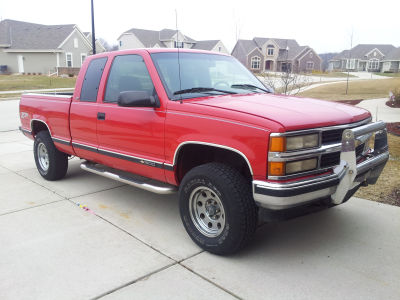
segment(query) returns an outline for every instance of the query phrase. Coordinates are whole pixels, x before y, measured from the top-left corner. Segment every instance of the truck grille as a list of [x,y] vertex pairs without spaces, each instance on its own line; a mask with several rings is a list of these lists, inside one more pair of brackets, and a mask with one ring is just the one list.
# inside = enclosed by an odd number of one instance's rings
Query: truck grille
[[338,143],[341,142],[342,136],[344,129],[336,129],[332,130],[322,131],[322,144]]
[[[322,155],[320,164],[321,168],[325,168],[334,166],[339,164],[340,162],[340,152],[333,152],[335,153],[330,153]],[[364,147],[365,144],[359,144],[361,145],[357,146],[355,150],[357,158],[362,155],[362,154]]]

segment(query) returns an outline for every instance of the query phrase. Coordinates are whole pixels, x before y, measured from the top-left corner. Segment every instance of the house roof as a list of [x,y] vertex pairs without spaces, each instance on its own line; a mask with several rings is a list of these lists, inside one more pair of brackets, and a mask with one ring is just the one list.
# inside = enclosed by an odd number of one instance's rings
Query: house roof
[[8,45],[8,47],[11,43],[10,34],[9,35],[10,28],[9,23],[5,20],[0,22],[0,45]]
[[218,40],[205,40],[201,41],[197,41],[195,45],[191,48],[194,49],[198,49],[211,51],[217,44],[220,41]]
[[385,56],[384,60],[400,60],[400,47],[399,47],[397,48],[396,48],[391,51]]
[[303,54],[311,48],[307,46],[298,46],[292,45],[292,49],[290,46],[288,51],[287,52],[285,47],[283,50],[279,51],[279,55],[277,59],[279,61],[293,60],[300,56],[302,54]]
[[171,40],[175,34],[176,34],[177,30],[167,29],[161,29],[163,30],[159,31],[159,40],[163,41],[166,40]]
[[123,33],[131,33],[135,35],[144,46],[145,47],[152,47],[158,43],[160,47],[165,47],[165,45],[159,41],[159,31],[141,29],[133,28]]
[[345,50],[340,53],[331,59],[333,60],[344,59],[348,59],[349,57],[353,58],[364,59],[366,55],[370,52],[375,49],[378,49],[382,54],[386,56],[387,55],[392,51],[396,49],[393,45],[387,44],[360,44],[350,49],[352,50]]
[[256,37],[252,40],[254,40],[260,48],[261,47],[269,40],[272,40],[277,44],[279,48],[284,49],[287,47],[295,49],[295,48],[299,47],[299,45],[296,40],[292,39],[287,39],[269,38]]
[[241,40],[239,39],[236,44],[231,54],[239,60],[243,62],[246,61],[247,55],[256,48],[259,49],[258,45],[256,44],[254,40]]
[[[163,29],[160,31],[143,29],[133,28],[126,31],[125,30],[124,34],[129,33],[131,33],[135,35],[139,40],[146,48],[149,47],[149,48],[153,47],[157,44],[161,47],[166,47],[164,43],[164,41],[170,41],[176,33],[177,31],[176,30],[168,29]],[[196,43],[194,42],[196,41],[189,37],[184,35],[185,39],[185,42],[189,42]]]
[[71,33],[75,28],[75,24],[59,25],[43,25],[6,19],[0,22],[0,45],[8,44],[10,49],[30,49],[34,50],[53,49],[57,49],[60,45]]

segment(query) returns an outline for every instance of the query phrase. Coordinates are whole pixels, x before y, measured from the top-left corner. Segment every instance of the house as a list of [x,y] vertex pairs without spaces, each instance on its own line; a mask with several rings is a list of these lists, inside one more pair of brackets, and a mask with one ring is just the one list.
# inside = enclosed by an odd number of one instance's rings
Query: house
[[391,72],[395,73],[400,72],[400,47],[398,47],[389,52],[387,56],[386,55],[382,61],[382,65],[381,72]]
[[[100,39],[96,39],[95,42],[96,53],[101,53],[107,51],[109,51],[102,43]],[[83,32],[84,35],[90,43],[92,46],[92,33],[90,32]],[[104,43],[104,40],[103,41]]]
[[163,29],[159,31],[142,29],[133,28],[127,31],[126,31],[119,36],[118,41],[119,49],[152,48],[180,48],[197,49],[213,51],[225,53],[229,53],[226,48],[220,40],[211,40],[197,41],[183,34],[179,30]]
[[334,57],[329,61],[328,71],[352,71],[357,72],[357,71],[380,72],[387,55],[396,49],[393,45],[383,44],[359,44],[351,49],[343,51]]
[[262,72],[269,71],[284,72],[288,71],[299,72],[308,72],[321,69],[321,59],[315,51],[310,46],[300,46],[295,39],[290,39],[264,38],[256,37],[251,40],[238,40],[232,52],[232,56],[236,57],[244,65],[250,70],[254,72]]
[[221,40],[204,40],[202,41],[197,41],[191,49],[207,50],[210,51],[216,52],[220,52],[228,54],[229,52],[224,45]]
[[[92,49],[90,41],[86,38],[80,29],[75,24],[59,25],[47,25],[37,24],[6,19],[0,22],[0,63],[3,73],[47,74],[54,73],[61,73],[75,75],[78,71],[86,57],[91,54]],[[106,50],[103,48],[99,48],[99,53]]]

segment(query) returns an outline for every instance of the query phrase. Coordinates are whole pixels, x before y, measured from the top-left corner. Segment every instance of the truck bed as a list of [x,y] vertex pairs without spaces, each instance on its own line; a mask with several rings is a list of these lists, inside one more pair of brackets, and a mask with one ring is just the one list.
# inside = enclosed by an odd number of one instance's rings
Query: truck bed
[[32,138],[35,133],[40,126],[47,126],[51,136],[57,147],[62,151],[72,154],[74,153],[70,144],[71,139],[69,121],[69,113],[73,94],[63,92],[61,93],[34,93],[22,94],[20,102],[20,107],[21,129],[28,137]]

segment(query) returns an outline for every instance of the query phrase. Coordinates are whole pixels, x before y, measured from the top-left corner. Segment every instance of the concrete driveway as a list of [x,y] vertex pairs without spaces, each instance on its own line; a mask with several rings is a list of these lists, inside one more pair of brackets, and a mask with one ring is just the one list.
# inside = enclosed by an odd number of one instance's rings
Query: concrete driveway
[[[32,142],[20,134],[13,125],[3,121],[5,115],[16,111],[3,109],[4,102],[0,102],[0,204],[0,299],[254,299],[399,299],[400,291],[400,208],[355,198],[338,207],[287,221],[266,223],[259,228],[251,245],[239,254],[228,257],[220,257],[201,251],[188,237],[180,221],[176,195],[160,196],[82,171],[78,159],[71,160],[66,178],[55,183],[42,180],[35,168],[32,152]],[[79,205],[86,205],[89,210],[82,209]]]

